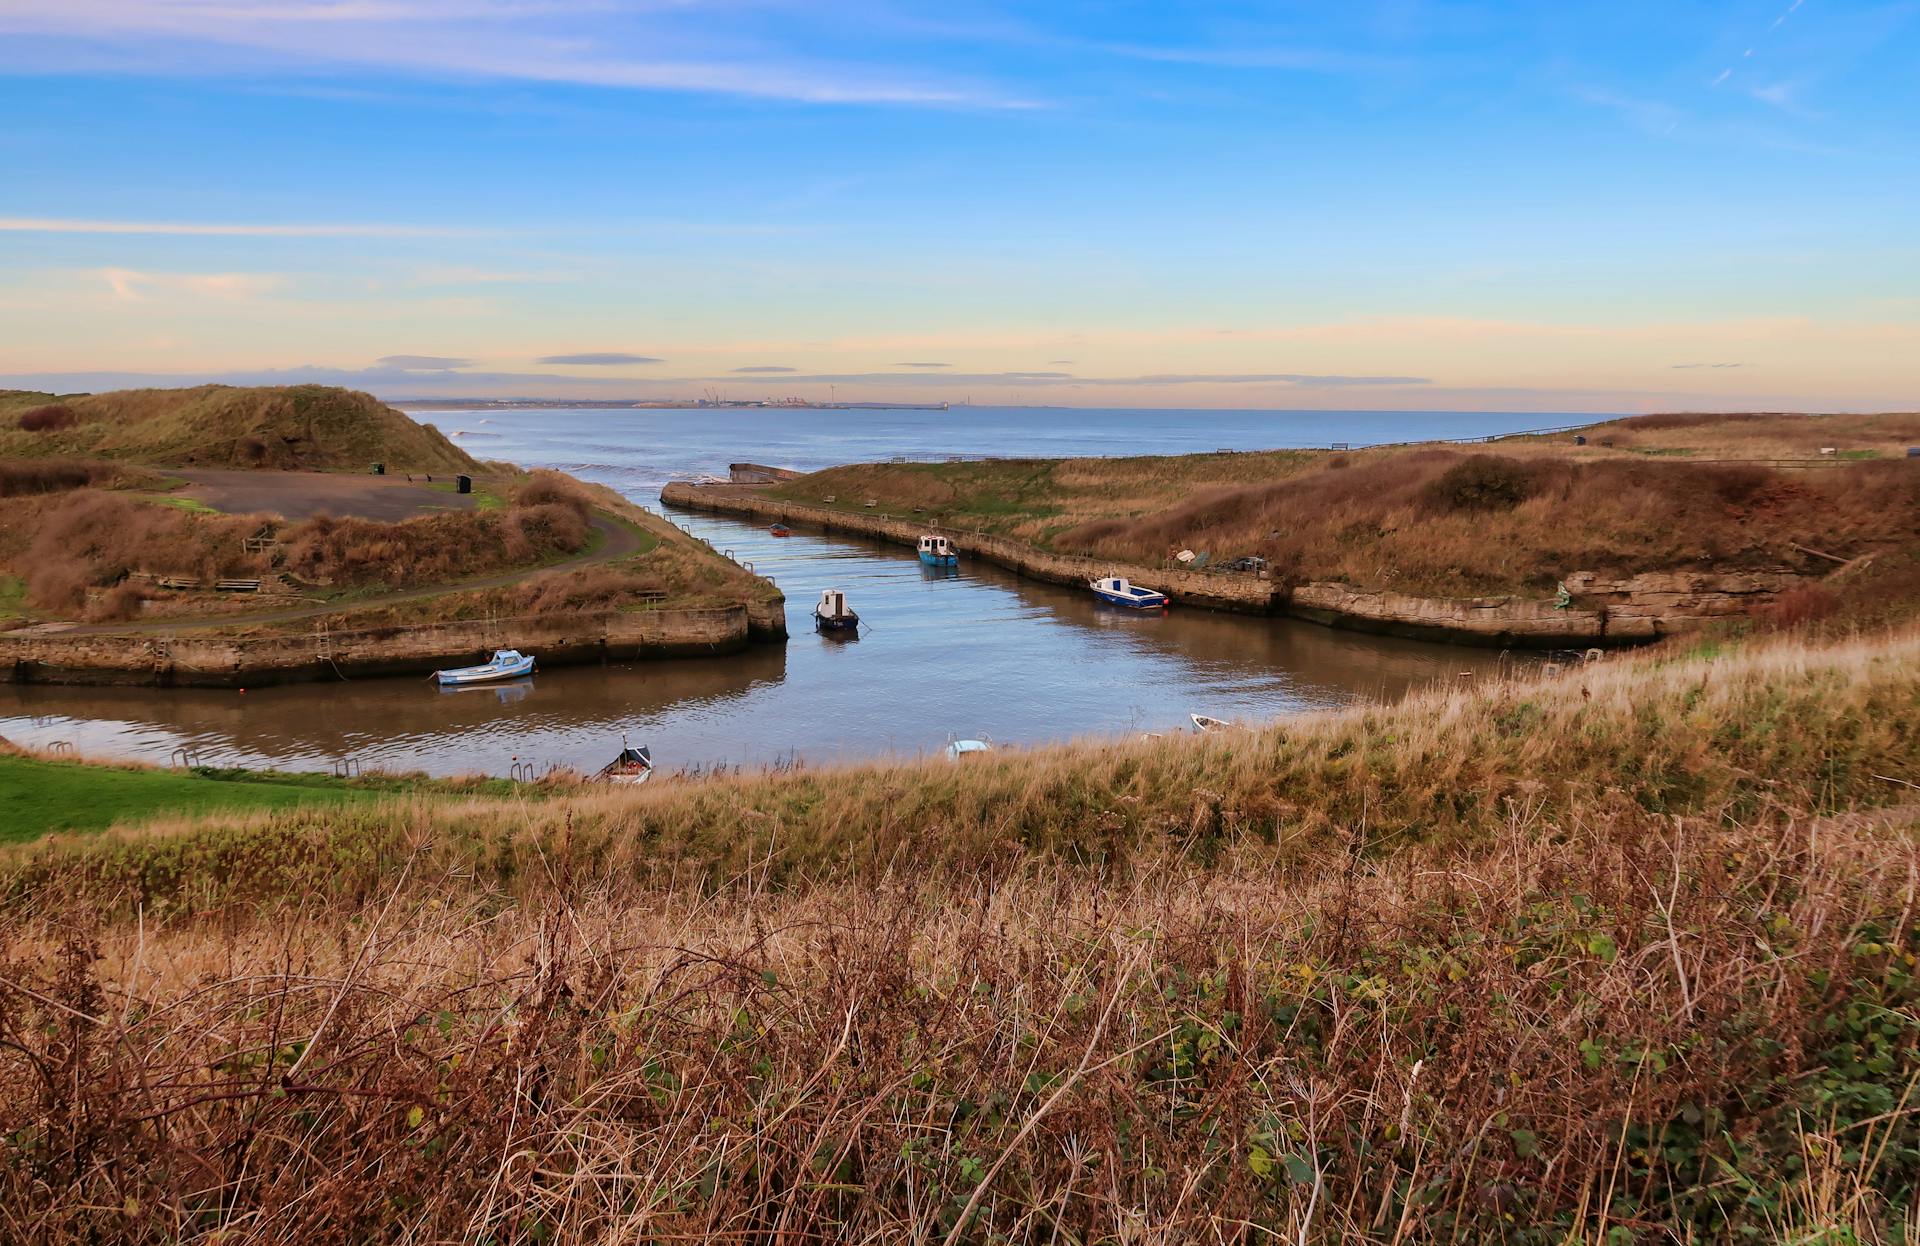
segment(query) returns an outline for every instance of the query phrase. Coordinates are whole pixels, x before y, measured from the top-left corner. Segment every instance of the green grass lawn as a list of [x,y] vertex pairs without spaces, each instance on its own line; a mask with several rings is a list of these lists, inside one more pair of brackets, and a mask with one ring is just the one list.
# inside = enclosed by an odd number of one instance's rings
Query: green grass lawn
[[25,597],[25,581],[17,576],[0,574],[0,619],[26,616]]
[[57,830],[99,830],[120,822],[137,822],[164,816],[189,815],[218,810],[275,809],[304,803],[366,800],[381,794],[377,791],[345,786],[321,776],[251,774],[241,777],[113,767],[0,755],[0,844],[25,842]]
[[223,513],[199,499],[182,495],[161,493],[141,493],[133,495],[140,500],[192,513],[214,515]]
[[[474,509],[482,511],[504,509],[507,504],[505,498],[476,484],[472,491]],[[426,488],[446,493],[457,494],[457,481],[434,481],[426,484]]]

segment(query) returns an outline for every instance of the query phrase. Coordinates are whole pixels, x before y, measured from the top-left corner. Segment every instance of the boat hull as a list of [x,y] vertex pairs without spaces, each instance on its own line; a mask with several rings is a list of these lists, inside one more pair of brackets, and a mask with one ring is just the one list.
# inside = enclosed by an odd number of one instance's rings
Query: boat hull
[[824,616],[817,613],[814,615],[816,630],[829,634],[843,634],[856,633],[859,626],[859,618],[855,613],[842,616]]
[[947,554],[943,555],[929,552],[921,552],[918,559],[923,565],[935,567],[957,567],[958,563],[957,554]]
[[1137,595],[1123,595],[1097,589],[1092,590],[1098,599],[1104,603],[1127,609],[1140,610],[1160,609],[1166,607],[1169,599],[1163,594],[1156,593]]

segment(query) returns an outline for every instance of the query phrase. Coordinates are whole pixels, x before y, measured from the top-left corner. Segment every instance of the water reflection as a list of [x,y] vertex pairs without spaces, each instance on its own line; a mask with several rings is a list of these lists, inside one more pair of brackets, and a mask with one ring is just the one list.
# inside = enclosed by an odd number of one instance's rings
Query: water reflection
[[[705,515],[676,515],[687,527],[775,578],[789,597],[791,641],[721,658],[552,669],[513,684],[454,690],[407,678],[267,688],[251,691],[70,688],[0,685],[0,735],[39,745],[67,739],[82,751],[163,761],[177,748],[192,749],[208,762],[324,769],[337,758],[354,757],[368,767],[505,774],[516,762],[598,768],[626,738],[651,747],[663,770],[723,764],[756,766],[794,755],[816,763],[888,754],[937,753],[952,736],[989,736],[1004,745],[1136,731],[1185,730],[1191,713],[1250,721],[1363,699],[1392,700],[1424,684],[1492,672],[1506,659],[1493,652],[1340,632],[1294,621],[1231,615],[1184,607],[1145,615],[1102,607],[1087,591],[1031,581],[964,557],[960,568],[924,567],[911,549],[803,530],[781,539],[754,525]],[[864,621],[857,642],[811,630],[810,607],[826,587],[842,590]]]

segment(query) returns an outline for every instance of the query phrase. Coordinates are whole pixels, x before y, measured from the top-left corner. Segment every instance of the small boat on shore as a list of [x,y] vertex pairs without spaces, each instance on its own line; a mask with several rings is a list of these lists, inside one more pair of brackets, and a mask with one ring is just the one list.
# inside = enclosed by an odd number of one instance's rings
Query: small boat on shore
[[617,757],[592,776],[592,781],[631,786],[647,782],[651,777],[654,769],[649,748],[645,746],[635,747],[629,746],[623,736],[621,752]]
[[976,739],[951,739],[945,750],[945,755],[949,761],[958,762],[968,757],[993,751],[992,741],[988,738],[983,737]]
[[1135,610],[1163,609],[1169,605],[1169,599],[1164,593],[1141,586],[1133,585],[1123,576],[1109,576],[1090,581],[1090,587],[1097,597],[1105,603]]
[[770,535],[777,538],[785,538],[792,536],[792,530],[786,525],[782,523],[775,523],[769,528]]
[[919,537],[918,548],[919,560],[923,565],[937,567],[954,567],[958,565],[957,549],[947,537],[928,534]]
[[1196,730],[1201,733],[1206,734],[1233,728],[1236,724],[1230,721],[1198,713],[1191,713],[1190,718]]
[[489,661],[477,666],[438,670],[433,674],[440,685],[468,685],[515,678],[533,673],[536,665],[534,657],[511,649],[496,650]]
[[824,634],[843,636],[857,635],[860,620],[858,614],[847,605],[844,593],[840,590],[824,590],[814,612],[816,630]]

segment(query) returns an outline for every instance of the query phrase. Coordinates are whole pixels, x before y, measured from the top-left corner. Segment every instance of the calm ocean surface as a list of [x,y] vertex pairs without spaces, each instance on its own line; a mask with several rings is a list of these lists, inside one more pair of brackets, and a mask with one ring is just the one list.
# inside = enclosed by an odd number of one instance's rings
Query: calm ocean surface
[[[791,642],[724,658],[552,670],[516,686],[446,692],[412,678],[234,691],[95,689],[0,685],[0,734],[28,744],[67,740],[83,751],[161,761],[187,747],[208,763],[323,769],[339,757],[394,769],[505,774],[515,762],[598,767],[626,737],[651,746],[663,771],[723,764],[756,766],[795,756],[813,763],[940,750],[951,736],[987,735],[1003,745],[1182,728],[1193,711],[1229,718],[1266,718],[1366,699],[1394,699],[1419,686],[1493,670],[1508,659],[1494,652],[1341,633],[1303,623],[1176,609],[1163,616],[1136,617],[1096,608],[1088,594],[965,562],[957,575],[923,570],[909,549],[803,532],[777,541],[759,527],[711,515],[677,514],[676,519],[775,578],[787,594]],[[901,455],[990,454],[1013,456],[1145,454],[1471,437],[1583,422],[1587,417],[1550,413],[1288,412],[979,408],[945,411],[621,410],[421,411],[477,457],[566,470],[656,508],[660,486],[744,460],[807,469]],[[810,605],[823,587],[842,588],[869,626],[856,642],[827,642],[807,629]]]

